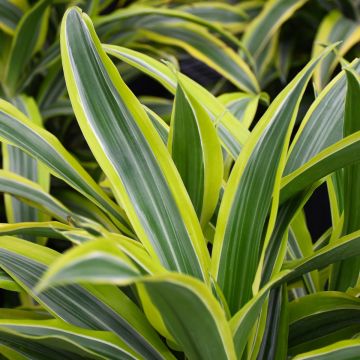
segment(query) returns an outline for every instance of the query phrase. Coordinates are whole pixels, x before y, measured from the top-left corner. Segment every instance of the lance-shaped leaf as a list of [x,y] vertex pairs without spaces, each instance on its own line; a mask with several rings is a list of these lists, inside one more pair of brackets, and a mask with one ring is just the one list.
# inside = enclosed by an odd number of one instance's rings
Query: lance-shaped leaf
[[48,358],[60,360],[64,359],[75,360],[81,358],[98,360],[103,359],[139,359],[138,355],[133,351],[120,339],[115,335],[108,332],[101,331],[87,330],[64,323],[58,320],[12,320],[0,319],[0,330],[1,336],[0,343],[7,346],[12,349],[17,350],[21,349],[21,353],[29,358],[36,360],[42,360]]
[[[359,207],[360,199],[360,191],[359,187],[360,177],[360,166],[357,162],[344,168],[343,179],[344,209],[344,222],[342,232],[345,235],[360,229],[360,211]],[[345,109],[344,128],[344,137],[356,132],[360,132],[360,110],[359,106],[360,90],[360,85],[359,76],[352,70],[346,69],[347,83],[348,85]],[[344,291],[349,287],[355,286],[359,278],[360,268],[360,257],[359,257],[335,265],[333,271],[331,281],[331,288],[340,291]]]
[[12,95],[16,90],[20,76],[24,69],[24,68],[29,62],[33,54],[41,48],[45,38],[47,29],[49,13],[48,7],[52,0],[41,0],[34,5],[21,19],[17,27],[12,43],[11,52],[8,61],[6,73],[5,83],[7,90]]
[[[128,277],[128,271],[124,270],[123,255],[117,250],[112,247],[106,247],[109,243],[102,247],[98,241],[82,245],[83,251],[73,250],[57,261],[44,276],[39,289],[63,283],[77,283],[80,270],[85,276],[84,281],[91,283],[112,283],[121,284],[137,282],[143,285],[150,297],[151,301],[160,313],[165,326],[173,338],[185,353],[189,359],[236,359],[229,325],[226,319],[224,311],[206,286],[198,280],[188,276],[180,274],[161,273],[150,263],[150,271],[155,271],[157,275],[149,276],[144,276],[139,273],[135,276]],[[102,258],[102,263],[95,261],[92,273],[87,272],[85,262],[90,263],[91,254],[97,254],[98,258]]]
[[273,228],[277,210],[281,176],[283,171],[288,144],[302,95],[315,67],[320,60],[319,58],[315,61],[310,62],[278,96],[270,106],[251,134],[232,170],[220,208],[215,236],[212,263],[212,271],[223,291],[233,313],[249,300],[251,296],[252,286],[261,252],[262,237],[272,198],[274,197],[265,244],[267,244]]
[[341,12],[333,9],[323,20],[319,27],[314,41],[313,56],[317,56],[322,50],[324,46],[339,41],[341,42],[336,53],[332,54],[321,64],[319,66],[314,73],[314,80],[317,91],[319,91],[324,88],[331,76],[340,58],[345,55],[348,50],[360,41],[360,26],[357,22],[343,16]]
[[111,183],[116,197],[123,206],[137,235],[152,256],[159,259],[164,266],[170,269],[188,273],[200,278],[207,278],[208,256],[200,226],[190,200],[167,150],[140,103],[124,83],[117,70],[103,50],[90,20],[77,9],[73,8],[66,13],[62,24],[61,39],[61,50],[65,77],[69,94],[79,125],[95,157]]
[[[284,174],[289,174],[289,180],[290,180],[290,172],[294,172],[294,181],[298,175],[300,180],[303,173],[304,177],[300,182],[304,186],[299,186],[303,191],[295,196],[296,191],[295,186],[293,192],[286,197],[287,180],[287,176],[282,179],[281,201],[282,205],[279,209],[279,214],[276,220],[275,230],[269,244],[265,259],[266,267],[263,273],[263,281],[267,282],[270,277],[270,271],[278,257],[284,235],[293,217],[300,208],[304,205],[311,194],[320,183],[314,182],[320,178],[335,170],[331,165],[336,164],[330,156],[328,163],[329,169],[321,166],[322,162],[320,157],[318,160],[315,156],[320,152],[342,138],[342,133],[346,87],[346,80],[344,71],[342,71],[319,95],[310,107],[303,120],[290,148]],[[310,169],[313,165],[318,171],[325,168],[325,172],[319,172],[319,176],[309,176],[309,181],[305,182],[306,169],[304,168],[297,173],[295,171],[310,160],[314,160],[314,162],[308,164]],[[357,151],[350,151],[341,158],[347,162],[349,154],[356,157]],[[354,69],[359,70],[359,62],[355,61],[350,65]],[[334,147],[333,152],[341,151],[342,146],[346,147],[345,143],[338,148]],[[292,197],[288,202],[284,199]],[[291,181],[289,182],[289,191],[291,187]],[[308,186],[312,187],[308,191]],[[343,166],[342,162],[339,166]]]
[[51,133],[33,123],[22,113],[12,105],[5,101],[0,99],[0,137],[13,145],[18,147],[46,165],[50,170],[52,174],[60,178],[95,203],[107,213],[118,227],[126,233],[131,233],[127,224],[123,210],[112,201],[84,169],[80,164],[61,144]]
[[[39,183],[46,193],[49,191],[50,175],[48,171],[45,167],[20,149],[11,145],[3,144],[2,148],[3,152],[3,168],[7,170],[22,176],[34,182]],[[39,211],[9,195],[5,195],[5,206],[8,223],[19,222],[46,220],[47,217],[40,213]],[[24,97],[17,97],[14,101],[18,109],[28,116],[33,122],[39,126],[42,126],[42,120],[36,104],[32,98]],[[37,240],[33,237],[29,237],[26,239],[33,241]]]
[[142,30],[141,33],[147,38],[153,41],[172,46],[176,46],[182,48],[192,56],[203,62],[218,72],[240,89],[251,93],[255,93],[259,92],[259,86],[255,77],[248,66],[240,56],[223,42],[208,32],[202,27],[186,23],[182,24],[167,24],[150,26],[149,30]]
[[168,146],[170,152],[192,202],[198,217],[203,226],[207,224],[212,215],[217,203],[223,175],[223,160],[220,143],[214,126],[206,111],[198,101],[189,93],[183,88],[179,80],[175,100],[173,114],[171,122],[170,134]]
[[352,340],[348,340],[337,342],[328,346],[312,351],[305,353],[297,355],[293,360],[354,360],[358,357],[360,349],[360,340],[356,339]]
[[[212,119],[216,124],[218,135],[224,148],[236,159],[248,137],[249,132],[245,126],[237,121],[221,102],[208,91],[191,79],[184,75],[179,73],[178,76],[181,80],[183,85],[207,110],[210,114]],[[164,64],[146,55],[136,51],[117,46],[107,45],[102,45],[107,53],[137,68],[161,83],[166,89],[175,95],[177,83],[177,79],[174,73]]]
[[6,271],[16,282],[42,306],[57,318],[79,327],[89,329],[110,331],[116,334],[131,348],[146,359],[173,359],[172,355],[166,348],[137,306],[115,286],[81,286],[77,284],[48,289],[38,295],[34,289],[49,266],[59,258],[60,254],[48,248],[9,236],[1,236],[0,241],[0,267]]
[[328,345],[334,342],[350,338],[360,331],[360,299],[338,292],[326,291],[328,292],[320,292],[303,297],[291,302],[289,306],[289,355],[294,355]]

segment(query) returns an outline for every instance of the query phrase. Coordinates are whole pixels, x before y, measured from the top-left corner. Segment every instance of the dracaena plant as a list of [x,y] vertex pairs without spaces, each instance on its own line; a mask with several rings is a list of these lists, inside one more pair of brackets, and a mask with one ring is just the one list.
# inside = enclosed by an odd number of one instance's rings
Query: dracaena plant
[[[87,146],[81,146],[91,165],[79,160],[44,126],[38,104],[30,97],[5,89],[6,99],[0,100],[0,136],[3,142],[3,168],[0,172],[0,191],[5,193],[5,209],[8,221],[0,226],[0,283],[6,302],[0,310],[0,355],[9,359],[356,359],[360,350],[359,256],[360,252],[360,190],[358,186],[360,166],[359,60],[342,61],[343,67],[330,82],[332,68],[342,55],[337,44],[322,48],[277,95],[250,132],[260,94],[258,81],[243,58],[238,58],[246,72],[235,72],[243,84],[253,85],[252,99],[244,108],[238,105],[247,94],[224,94],[218,97],[171,65],[133,48],[101,43],[91,19],[78,8],[71,8],[63,16],[60,33],[61,67],[71,108]],[[130,67],[153,78],[174,95],[170,124],[139,101],[121,77]],[[303,207],[322,183],[327,185],[333,225],[318,239],[311,239]],[[317,96],[304,114],[299,111],[303,96],[313,78]],[[102,171],[97,177],[87,171],[94,165]],[[268,7],[253,25],[268,17]],[[99,33],[104,36],[106,28],[95,21]],[[128,66],[117,68],[118,60]],[[295,121],[301,123],[295,132]],[[286,2],[270,1],[272,5]]]

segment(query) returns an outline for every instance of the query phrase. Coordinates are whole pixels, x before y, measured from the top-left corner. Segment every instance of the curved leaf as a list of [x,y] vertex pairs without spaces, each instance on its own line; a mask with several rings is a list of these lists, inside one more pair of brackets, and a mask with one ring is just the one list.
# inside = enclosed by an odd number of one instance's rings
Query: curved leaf
[[[277,211],[281,177],[285,162],[286,152],[302,95],[314,69],[321,57],[307,65],[285,89],[275,99],[252,132],[231,173],[220,208],[215,235],[212,262],[212,271],[224,293],[232,313],[236,311],[250,299],[255,276],[262,251],[262,239],[263,231],[267,228],[267,237],[264,241],[266,247],[273,229]],[[269,225],[265,225],[273,197]],[[321,56],[326,55],[329,50]]]
[[62,23],[61,48],[65,77],[69,94],[77,119],[85,137],[95,157],[113,186],[115,196],[124,207],[137,235],[152,256],[159,259],[165,267],[191,274],[200,278],[207,278],[208,254],[199,223],[186,191],[165,147],[141,105],[122,80],[115,67],[102,49],[90,20],[74,8],[67,12]]
[[112,202],[109,198],[77,161],[51,133],[34,124],[22,113],[9,103],[0,98],[0,137],[13,145],[18,147],[46,165],[55,176],[59,177],[91,200],[109,214],[116,225],[126,233],[131,233],[127,224],[123,210],[118,206]]

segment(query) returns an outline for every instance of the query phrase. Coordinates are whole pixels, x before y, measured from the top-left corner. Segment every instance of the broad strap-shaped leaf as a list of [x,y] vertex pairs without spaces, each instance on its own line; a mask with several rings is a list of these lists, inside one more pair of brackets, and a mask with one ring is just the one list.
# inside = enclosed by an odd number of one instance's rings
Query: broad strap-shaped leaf
[[220,143],[214,125],[203,106],[189,93],[182,86],[181,81],[179,81],[175,98],[174,108],[171,123],[168,147],[172,157],[187,190],[201,224],[205,226],[211,218],[217,203],[223,176],[223,159]]
[[233,4],[230,4],[218,2],[200,2],[198,3],[193,3],[184,5],[180,7],[181,11],[184,11],[211,22],[214,23],[221,24],[221,26],[233,32],[238,32],[242,30],[246,25],[247,19],[248,21],[248,16],[246,12]]
[[360,155],[359,151],[360,145],[360,132],[357,132],[349,136],[328,147],[315,156],[310,160],[287,176],[284,176],[281,182],[281,195],[280,202],[282,203],[318,180],[330,174],[334,171],[355,163],[360,160]]
[[186,23],[198,25],[215,33],[229,42],[233,45],[239,45],[239,41],[229,32],[225,30],[222,26],[212,21],[194,15],[190,12],[182,11],[181,8],[162,8],[157,5],[153,7],[147,6],[143,3],[140,7],[135,4],[133,6],[116,10],[112,13],[96,17],[94,23],[100,34],[104,31],[107,36],[111,35],[116,38],[119,31],[119,24],[133,28],[135,23],[137,28],[143,28],[152,27],[153,25],[171,23],[173,19],[177,20],[176,22],[182,21]]
[[331,344],[337,341],[344,340],[353,336],[360,331],[360,299],[338,292],[327,291],[309,295],[290,302],[289,307],[289,354],[293,356],[300,353],[308,351]]
[[326,15],[326,16],[322,21],[318,29],[313,45],[313,56],[317,56],[322,50],[324,46],[333,43],[340,41],[338,49],[335,54],[330,54],[324,62],[318,67],[314,73],[314,81],[317,91],[321,91],[325,87],[341,57],[345,55],[347,51],[359,42],[360,42],[360,26],[357,22],[345,17],[339,10],[333,10]]
[[[275,99],[252,132],[239,157],[235,164],[229,179],[220,208],[215,236],[212,263],[212,272],[221,287],[233,313],[239,309],[250,299],[255,275],[262,250],[261,246],[263,234],[272,199],[273,203],[266,237],[264,241],[266,246],[274,226],[278,204],[281,176],[284,169],[288,144],[302,95],[315,67],[321,58],[307,65],[285,89]],[[322,55],[326,55],[329,49]]]
[[[343,211],[344,215],[344,222],[341,234],[345,235],[360,229],[360,211],[359,207],[360,199],[360,191],[359,187],[360,175],[360,166],[357,162],[344,168],[343,173],[343,185],[344,207]],[[360,131],[360,109],[359,105],[360,91],[360,85],[359,76],[352,70],[346,69],[347,83],[347,93],[345,109],[344,128],[344,137]],[[341,291],[346,291],[347,288],[355,286],[359,278],[360,270],[360,257],[334,265],[330,283],[330,288]]]
[[131,233],[123,210],[112,201],[83,168],[80,164],[61,144],[51,133],[33,123],[21,112],[8,102],[0,99],[0,137],[7,142],[18,147],[27,153],[43,163],[49,168],[52,174],[63,180],[92,201],[105,211],[119,228],[126,233]]
[[0,192],[6,193],[17,197],[29,202],[43,211],[54,216],[60,221],[67,222],[69,217],[78,218],[78,216],[65,207],[63,204],[43,190],[40,185],[14,173],[0,169]]
[[288,239],[291,234],[288,230],[292,221],[303,208],[315,190],[320,186],[322,182],[315,182],[311,187],[306,189],[282,204],[279,208],[274,230],[269,241],[269,244],[266,250],[264,260],[264,264],[261,275],[261,283],[263,287],[272,277],[275,274],[281,269],[288,247]]
[[285,285],[275,288],[270,291],[269,298],[266,311],[267,311],[266,322],[264,333],[262,334],[261,345],[258,352],[257,359],[260,360],[287,360],[288,338],[288,292],[286,284]]
[[236,360],[234,345],[231,335],[230,327],[226,319],[225,314],[219,303],[213,296],[208,288],[198,280],[188,276],[180,274],[170,274],[156,277],[152,277],[148,278],[144,285],[154,305],[160,310],[165,325],[171,334],[189,359],[201,359],[205,360],[212,359],[223,359]]
[[116,334],[131,348],[146,359],[173,359],[173,357],[163,344],[138,307],[114,285],[90,286],[71,285],[48,289],[39,294],[34,289],[50,265],[59,258],[60,254],[48,248],[9,236],[1,236],[0,241],[0,267],[6,271],[17,283],[41,305],[57,318],[79,327],[89,329],[110,331]]
[[237,92],[231,93],[223,94],[217,98],[231,111],[231,112],[236,118],[248,128],[249,128],[251,124],[254,119],[257,109],[260,96]]
[[49,13],[49,9],[48,7],[52,0],[41,0],[34,5],[21,19],[16,29],[12,44],[11,51],[8,61],[5,82],[6,88],[9,94],[14,94],[18,85],[19,79],[25,67],[29,62],[33,54],[41,48],[46,36]]
[[347,340],[341,341],[319,349],[305,353],[297,355],[293,360],[354,360],[358,357],[360,349],[360,340],[355,339],[353,340]]
[[[165,326],[173,338],[185,353],[189,359],[236,359],[231,335],[230,328],[220,305],[206,286],[198,280],[182,274],[159,274],[145,277],[139,274],[131,279],[121,263],[123,258],[116,249],[104,249],[109,255],[101,254],[102,249],[97,241],[92,251],[89,243],[81,246],[87,251],[83,254],[72,251],[71,259],[67,256],[66,262],[61,260],[50,269],[43,279],[42,286],[54,286],[61,277],[61,282],[77,282],[78,269],[66,265],[67,259],[80,269],[83,262],[92,252],[96,255],[96,248],[100,250],[99,257],[103,256],[104,261],[101,265],[95,261],[95,268],[100,271],[100,275],[95,271],[87,275],[85,281],[91,283],[98,282],[124,284],[124,277],[129,282],[143,283],[153,305],[159,310]],[[108,257],[112,254],[114,262]],[[86,275],[86,266],[82,268]]]
[[[39,164],[36,160],[17,147],[3,143],[2,149],[3,153],[3,168],[7,170],[22,176],[34,182],[39,183],[46,193],[49,191],[50,179],[50,174],[43,164]],[[8,222],[12,223],[17,222],[48,220],[46,216],[34,208],[24,203],[9,195],[5,195],[5,206]],[[32,98],[24,97],[25,96],[14,99],[14,102],[19,110],[20,110],[25,114],[38,126],[42,126],[42,120],[36,104]],[[26,239],[34,241],[37,239],[33,237],[29,237]]]
[[169,269],[188,273],[200,278],[207,278],[208,255],[199,222],[179,175],[165,147],[140,103],[122,80],[117,70],[103,50],[93,28],[91,21],[77,9],[73,8],[65,14],[61,32],[61,49],[65,77],[70,98],[80,127],[94,155],[113,187],[115,196],[123,206],[138,237],[153,257],[158,258],[163,265]]
[[49,237],[53,239],[66,239],[62,234],[62,232],[74,230],[73,227],[60,222],[54,221],[50,221],[44,222],[22,222],[14,224],[0,224],[0,236],[9,235],[16,236],[20,236]]
[[19,4],[10,0],[3,0],[0,5],[0,29],[10,35],[13,35],[18,24],[23,14],[24,8],[23,10]]
[[246,63],[240,56],[223,42],[208,32],[202,27],[191,24],[168,24],[161,24],[152,26],[147,30],[142,30],[141,34],[152,41],[171,46],[176,46],[183,49],[193,56],[218,72],[240,89],[252,93],[259,93],[259,86],[255,77]]
[[354,257],[359,256],[360,252],[360,230],[340,238],[317,251],[312,255],[303,258],[303,259],[284,262],[283,269],[291,269],[292,271],[286,278],[286,280],[292,280],[304,274],[314,270],[323,268],[338,261]]
[[[178,74],[183,86],[201,102],[210,114],[212,119],[216,124],[218,135],[224,148],[236,159],[248,137],[249,132],[243,124],[240,124],[236,119],[219,100],[203,87],[183,74]],[[177,83],[177,79],[174,73],[164,64],[146,55],[139,52],[122,47],[109,45],[102,45],[107,53],[135,67],[161,83],[166,89],[175,95]]]
[[[343,131],[346,89],[346,76],[344,70],[334,78],[318,96],[310,107],[302,121],[290,148],[287,162],[284,174],[287,175],[294,171],[330,145],[335,143],[343,138]],[[356,60],[351,63],[351,68],[360,73],[360,61]]]
[[239,360],[243,353],[245,348],[251,331],[260,313],[263,306],[264,302],[268,295],[271,289],[279,283],[287,276],[289,272],[283,271],[275,276],[273,280],[271,281],[265,286],[247,303],[231,318],[230,323],[233,335],[237,357]]
[[294,12],[302,6],[308,0],[271,0],[266,3],[261,12],[250,24],[247,28],[242,39],[244,45],[255,59],[255,61],[260,58],[271,38],[284,22],[292,16]]
[[[57,286],[66,284],[87,283],[103,284],[110,283],[118,285],[127,285],[131,284],[145,272],[141,270],[150,266],[149,273],[159,268],[155,263],[153,267],[148,258],[143,265],[144,254],[142,249],[135,249],[132,257],[137,259],[137,263],[142,265],[138,268],[130,259],[119,247],[116,242],[105,238],[98,238],[95,240],[89,241],[84,244],[74,248],[67,252],[56,261],[45,274],[37,288],[37,292],[50,286]],[[140,250],[140,256],[137,254]]]
[[110,333],[84,329],[70,325],[57,320],[4,320],[0,319],[0,332],[1,334],[0,343],[20,352],[29,358],[37,360],[42,360],[48,358],[61,360],[64,359],[75,360],[80,358],[91,359],[139,359],[138,355],[133,351],[122,341],[115,335]]

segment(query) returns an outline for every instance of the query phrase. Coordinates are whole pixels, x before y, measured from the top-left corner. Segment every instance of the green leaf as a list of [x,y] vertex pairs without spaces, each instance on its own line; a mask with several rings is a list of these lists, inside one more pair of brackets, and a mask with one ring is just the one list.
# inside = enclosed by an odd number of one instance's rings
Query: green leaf
[[259,360],[263,359],[266,360],[287,360],[288,334],[288,302],[287,297],[288,297],[286,284],[277,288],[272,289],[270,293],[267,309],[266,324],[264,334],[262,335],[261,344],[257,358]]
[[247,28],[242,39],[244,45],[256,61],[260,58],[271,38],[278,30],[284,22],[290,18],[299,8],[305,4],[307,0],[271,0],[266,2],[266,3],[259,15],[253,20]]
[[260,96],[258,95],[251,95],[244,93],[237,92],[233,93],[222,94],[218,98],[231,112],[236,118],[248,128],[249,128],[251,124],[254,119],[257,109]]
[[[127,256],[119,248],[114,240],[102,238],[97,238],[96,240],[87,242],[83,245],[74,248],[58,259],[50,268],[43,277],[37,288],[39,292],[50,286],[55,286],[67,284],[86,283],[94,283],[103,284],[110,283],[118,285],[127,285],[132,283],[141,276],[141,272]],[[138,257],[136,252],[132,256]],[[146,268],[146,265],[141,266]]]
[[[124,255],[108,242],[101,245],[98,240],[95,244],[88,243],[80,247],[59,260],[49,271],[42,280],[40,287],[57,285],[57,283],[72,282],[79,281],[80,268],[83,272],[80,278],[84,281],[91,283],[101,282],[106,283],[125,284],[135,282],[141,282],[150,296],[151,301],[160,313],[166,327],[177,343],[185,353],[189,359],[235,359],[235,355],[229,326],[226,320],[224,312],[207,287],[199,281],[189,276],[174,273],[161,275],[158,270],[156,275],[148,277],[129,275],[128,270],[124,268]],[[89,274],[85,265],[86,261],[93,264],[97,270]],[[103,262],[96,261],[102,257]]]
[[[211,115],[212,120],[215,122],[218,134],[225,149],[236,159],[248,137],[249,133],[245,126],[239,123],[236,119],[217,98],[200,85],[183,74],[178,74],[179,79],[181,79],[183,85],[207,110]],[[177,79],[175,75],[167,66],[156,60],[144,54],[132,50],[117,46],[107,45],[102,45],[107,53],[137,68],[161,83],[166,89],[175,95],[177,83]]]
[[21,292],[22,290],[20,286],[5,272],[1,269],[0,270],[0,289],[3,289],[11,291]]
[[168,152],[141,105],[122,80],[115,67],[102,49],[90,20],[74,8],[67,12],[62,23],[61,48],[65,77],[69,94],[78,122],[93,153],[113,187],[115,196],[123,206],[138,237],[152,256],[159,259],[163,265],[169,269],[185,272],[201,278],[207,278],[208,256],[200,226],[189,198]]
[[48,167],[52,174],[63,180],[78,191],[87,197],[105,211],[119,228],[126,233],[131,234],[123,211],[119,206],[112,202],[102,189],[101,189],[75,158],[71,155],[51,133],[34,124],[22,113],[13,106],[5,101],[0,99],[0,137],[13,145],[18,147],[27,153],[43,163]]
[[[41,164],[18,148],[4,143],[2,147],[3,155],[3,167],[4,169],[22,176],[34,182],[39,183],[45,192],[49,192],[50,179],[50,175],[47,169]],[[40,220],[47,221],[49,216],[45,216],[34,208],[24,203],[9,195],[5,195],[5,208],[8,222],[12,223],[15,222],[38,221]],[[24,97],[25,96],[14,99],[14,102],[18,108],[34,122],[37,126],[42,126],[42,120],[36,104],[32,98]],[[28,240],[34,241],[37,239],[33,237],[27,237]]]
[[21,349],[21,353],[32,359],[41,360],[50,359],[77,359],[81,358],[90,359],[138,359],[137,354],[131,350],[128,346],[115,335],[108,332],[103,332],[91,330],[87,330],[63,323],[58,320],[0,320],[0,331],[1,335],[0,344],[3,344],[15,350]]
[[46,36],[49,13],[49,6],[53,0],[41,0],[34,5],[21,19],[16,29],[12,44],[10,56],[9,56],[5,82],[6,88],[10,95],[14,94],[18,85],[19,80],[24,68],[29,62],[33,54],[41,48]]
[[68,225],[58,222],[54,221],[42,222],[35,222],[21,222],[14,224],[0,224],[0,236],[9,235],[18,236],[22,237],[23,236],[48,237],[55,239],[66,239],[61,232],[70,231],[75,229]]
[[0,29],[7,33],[8,34],[13,35],[17,26],[17,25],[21,18],[23,14],[23,11],[18,4],[11,2],[13,1],[7,0],[5,0],[1,2],[0,7]]
[[245,26],[248,19],[246,12],[237,7],[230,4],[218,2],[207,2],[202,2],[192,3],[189,5],[184,5],[180,7],[181,10],[189,13],[206,20],[212,23],[218,24],[224,27],[232,32],[238,32],[242,30]]
[[30,202],[34,206],[39,207],[40,210],[52,215],[62,222],[67,222],[69,217],[78,218],[78,216],[69,210],[56,199],[44,191],[40,185],[18,175],[4,170],[0,170],[0,192],[10,194]]
[[212,359],[227,359],[235,360],[236,356],[229,326],[223,310],[208,288],[198,280],[185,275],[177,274],[170,274],[156,277],[152,277],[148,278],[144,285],[154,305],[161,311],[161,315],[167,328],[189,359],[201,359],[205,360]]
[[307,353],[301,354],[295,357],[294,360],[351,360],[355,360],[358,356],[360,349],[360,340],[344,340],[346,341],[341,341],[325,347],[320,349],[315,350]]
[[[275,99],[252,132],[231,172],[220,208],[215,235],[212,262],[212,271],[224,293],[233,314],[250,299],[252,287],[262,251],[261,247],[263,231],[267,228],[267,237],[264,241],[266,247],[273,229],[277,211],[280,186],[280,181],[286,158],[286,152],[302,95],[305,89],[314,68],[321,58],[309,63],[283,91]],[[271,206],[269,225],[265,224]],[[272,197],[274,199],[271,207]]]
[[[168,146],[170,152],[192,202],[198,217],[203,226],[207,224],[211,217],[215,209],[218,200],[223,174],[223,160],[220,143],[217,136],[215,128],[211,120],[206,111],[198,101],[182,87],[181,81],[179,81],[175,99],[173,114],[171,122],[170,135]],[[183,139],[187,139],[186,143]]]
[[[342,232],[345,235],[360,229],[360,211],[359,207],[360,199],[360,190],[358,186],[360,179],[360,164],[354,164],[344,168],[343,180],[344,208],[343,212],[344,216],[344,222]],[[360,131],[360,112],[359,108],[360,86],[359,76],[352,70],[346,69],[347,82],[348,86],[345,109],[344,128],[344,137]],[[349,287],[355,286],[359,278],[360,266],[360,257],[358,257],[335,265],[331,276],[330,287],[335,290],[344,291]]]
[[317,56],[322,50],[324,46],[341,40],[341,42],[336,53],[329,55],[322,64],[318,67],[314,73],[314,81],[317,91],[320,91],[326,85],[339,61],[346,53],[351,48],[360,41],[360,25],[356,22],[344,17],[341,12],[337,10],[333,10],[327,14],[325,18],[322,20],[315,38],[313,48],[313,56]]
[[280,203],[282,203],[318,180],[330,174],[334,171],[355,163],[360,160],[360,155],[359,151],[360,143],[360,132],[357,132],[347,137],[328,147],[315,156],[310,160],[287,176],[283,177],[281,184],[281,194]]
[[275,276],[271,281],[267,284],[231,318],[230,323],[233,335],[237,357],[240,360],[243,353],[247,343],[248,338],[253,327],[260,313],[263,306],[264,302],[268,295],[270,290],[278,284],[284,280],[289,273],[288,271],[283,271]]
[[305,257],[303,259],[285,262],[283,268],[286,269],[292,269],[293,271],[288,275],[287,280],[294,279],[299,276],[316,269],[320,269],[335,262],[358,256],[360,253],[360,231],[356,231],[337,240],[325,246],[321,249],[313,253],[313,255]]
[[337,341],[344,340],[355,335],[360,329],[359,321],[360,317],[360,299],[338,292],[326,291],[328,292],[320,292],[303,297],[289,303],[289,353],[293,356],[300,353],[328,345]]
[[126,344],[147,359],[174,359],[168,351],[137,306],[115,286],[88,286],[72,285],[49,289],[39,294],[34,290],[39,281],[50,265],[59,258],[60,254],[48,248],[9,236],[1,236],[0,241],[0,267],[6,271],[17,283],[41,305],[56,317],[69,323],[87,329],[111,331],[121,338]]
[[[343,129],[346,91],[346,76],[344,71],[341,71],[326,87],[318,96],[310,107],[302,121],[290,148],[284,175],[288,175],[297,169],[325,149],[343,138]],[[358,72],[360,71],[360,61],[356,60],[351,63],[351,68]]]
[[246,63],[242,60],[240,56],[223,42],[208,32],[202,27],[191,24],[182,23],[172,24],[166,24],[154,25],[147,29],[139,32],[152,41],[170,46],[174,46],[182,48],[192,56],[201,61],[218,72],[240,89],[252,93],[259,93],[259,86],[255,77]]

